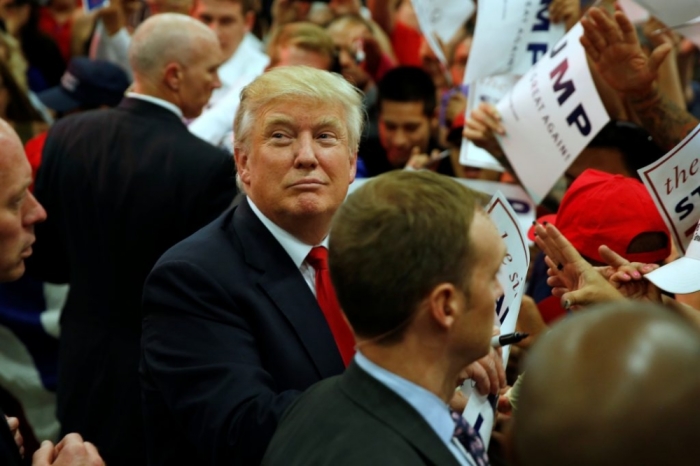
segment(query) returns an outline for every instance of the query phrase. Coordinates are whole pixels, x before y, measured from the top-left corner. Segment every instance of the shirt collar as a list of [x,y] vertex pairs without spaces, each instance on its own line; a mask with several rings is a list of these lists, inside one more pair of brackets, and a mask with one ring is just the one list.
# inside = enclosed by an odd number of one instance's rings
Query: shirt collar
[[180,108],[172,103],[162,99],[148,95],[133,92],[125,93],[127,97],[144,101],[157,105],[166,109],[174,113],[179,119],[183,119],[183,114]]
[[444,443],[450,443],[455,431],[455,424],[451,417],[449,408],[441,399],[431,392],[379,366],[368,359],[358,350],[353,358],[359,367],[402,398],[418,412],[430,426]]
[[[262,213],[249,197],[245,197],[248,203],[254,213],[285,250],[292,260],[297,268],[299,269],[314,246],[306,244],[288,232],[277,225]],[[320,245],[328,248],[328,235],[322,241]]]

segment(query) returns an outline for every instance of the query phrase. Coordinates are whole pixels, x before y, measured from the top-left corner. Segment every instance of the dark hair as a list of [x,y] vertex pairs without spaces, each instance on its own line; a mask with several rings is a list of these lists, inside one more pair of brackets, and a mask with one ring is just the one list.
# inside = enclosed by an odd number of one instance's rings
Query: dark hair
[[637,171],[661,158],[665,153],[654,141],[651,135],[645,130],[633,123],[629,122],[612,120],[603,128],[589,144],[587,148],[613,148],[618,150],[622,153],[624,165],[633,177],[639,178]]
[[378,84],[379,98],[379,106],[381,110],[382,100],[406,103],[409,102],[423,102],[423,113],[429,117],[433,117],[436,106],[436,88],[430,75],[421,68],[417,67],[401,66],[393,69],[387,72]]
[[442,283],[451,283],[468,294],[468,283],[473,264],[473,248],[469,233],[475,213],[479,210],[480,200],[476,193],[448,177],[428,171],[414,171],[394,170],[374,178],[351,194],[335,215],[329,238],[329,268],[339,302],[349,322],[358,336],[375,339],[383,344],[391,344],[401,339],[407,326],[416,314],[420,304],[436,286]]
[[43,120],[40,114],[31,104],[26,94],[17,83],[8,66],[4,61],[0,60],[0,85],[6,88],[9,95],[9,102],[6,111],[5,117],[10,121],[17,123],[21,123],[38,122]]

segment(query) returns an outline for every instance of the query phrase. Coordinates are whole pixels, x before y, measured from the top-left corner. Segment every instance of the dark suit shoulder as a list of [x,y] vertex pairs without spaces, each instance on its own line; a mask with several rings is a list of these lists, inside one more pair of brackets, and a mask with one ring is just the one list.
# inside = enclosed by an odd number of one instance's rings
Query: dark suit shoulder
[[342,389],[343,376],[337,376],[319,382],[303,393],[287,411],[270,444],[262,464],[268,466],[308,466],[333,464],[350,466],[395,465],[416,466],[430,464],[403,436],[389,425],[374,416],[345,395]]

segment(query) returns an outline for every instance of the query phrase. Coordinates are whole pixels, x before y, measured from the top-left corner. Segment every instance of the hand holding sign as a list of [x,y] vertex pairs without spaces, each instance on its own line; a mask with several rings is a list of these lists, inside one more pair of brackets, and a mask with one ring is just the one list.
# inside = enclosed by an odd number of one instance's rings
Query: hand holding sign
[[475,109],[471,113],[469,117],[465,122],[463,133],[463,137],[474,143],[478,147],[487,151],[501,163],[507,162],[502,149],[496,138],[496,134],[500,135],[504,135],[505,131],[501,124],[501,117],[497,110],[493,105],[483,102]]
[[588,56],[595,65],[599,73],[612,88],[631,97],[647,95],[653,90],[653,86],[658,76],[658,68],[672,48],[669,44],[663,44],[656,48],[649,56],[642,50],[634,27],[626,16],[621,12],[616,12],[613,18],[607,11],[595,7],[590,9],[587,16],[581,19],[581,23],[584,29],[584,33],[580,40]]
[[568,32],[579,20],[581,12],[580,0],[552,0],[552,1],[549,7],[550,19],[553,23],[557,23],[564,22]]

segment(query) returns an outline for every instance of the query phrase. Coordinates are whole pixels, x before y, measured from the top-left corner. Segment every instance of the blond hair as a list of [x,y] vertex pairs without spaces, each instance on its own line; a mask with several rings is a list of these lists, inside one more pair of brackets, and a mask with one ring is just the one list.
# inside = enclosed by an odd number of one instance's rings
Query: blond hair
[[341,75],[305,66],[292,66],[275,68],[263,74],[243,89],[234,121],[235,150],[250,151],[250,139],[253,123],[262,108],[275,101],[296,102],[302,101],[315,103],[319,105],[339,104],[343,107],[348,134],[348,144],[352,154],[357,152],[364,121],[364,113],[362,103],[362,93],[344,79]]
[[287,24],[276,30],[268,44],[267,51],[270,58],[270,66],[273,67],[280,61],[279,50],[284,47],[289,47],[293,46],[304,50],[317,53],[326,56],[332,64],[335,54],[335,46],[332,39],[329,35],[326,30],[319,26],[309,22],[297,22]]

